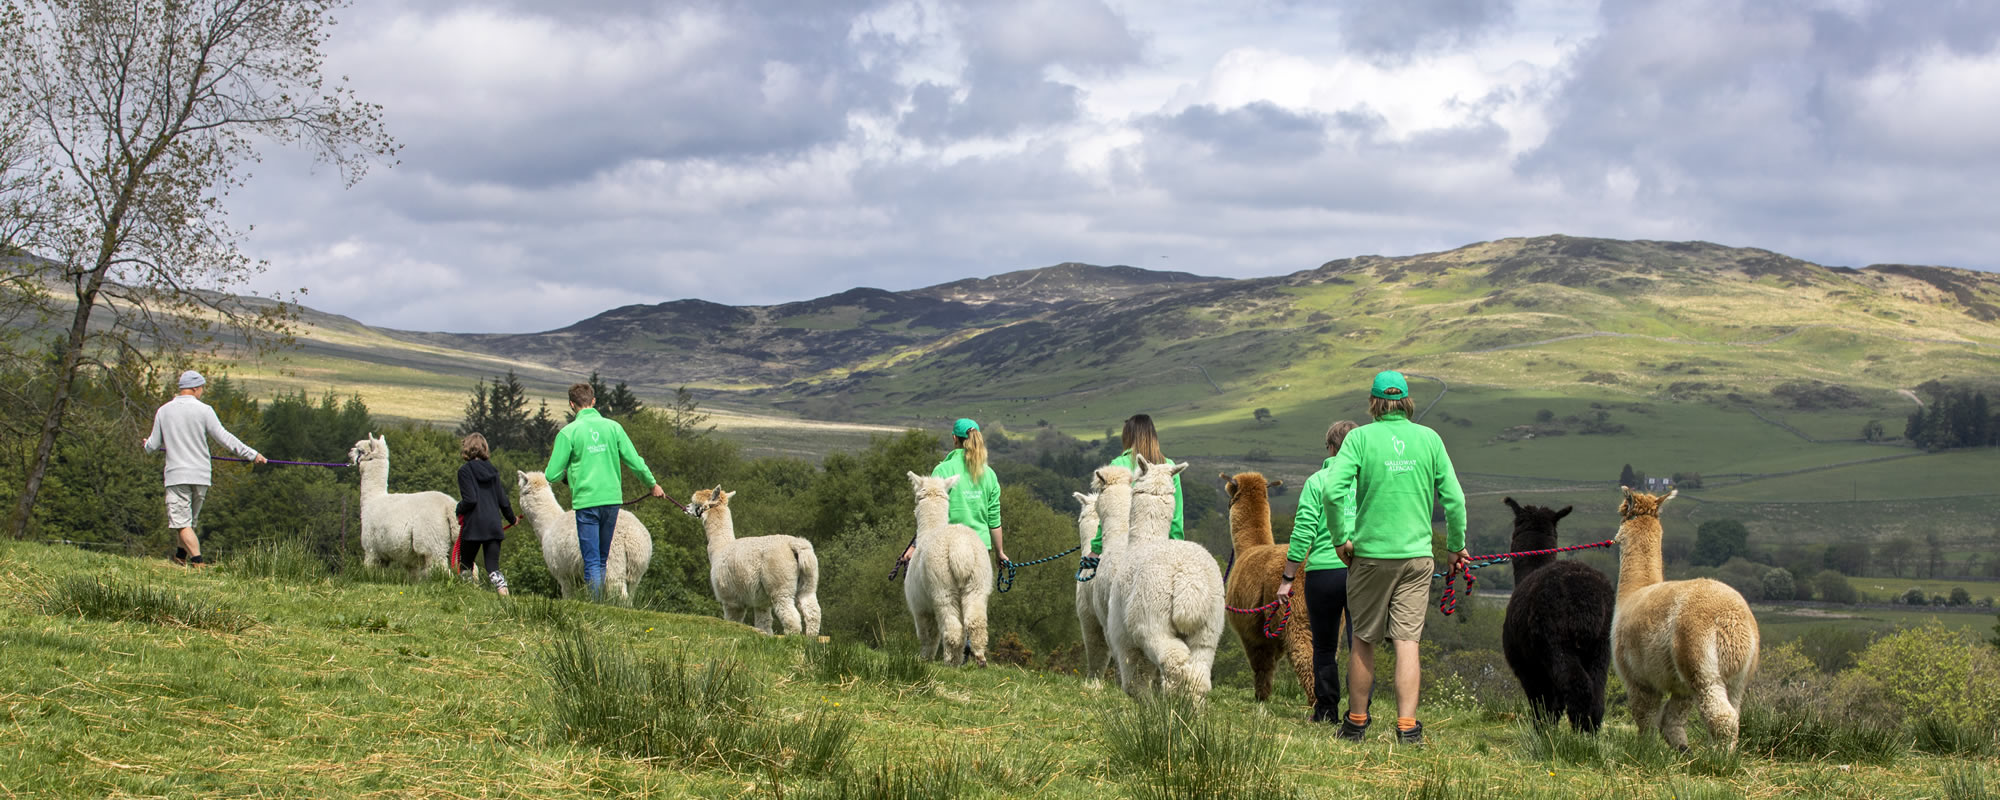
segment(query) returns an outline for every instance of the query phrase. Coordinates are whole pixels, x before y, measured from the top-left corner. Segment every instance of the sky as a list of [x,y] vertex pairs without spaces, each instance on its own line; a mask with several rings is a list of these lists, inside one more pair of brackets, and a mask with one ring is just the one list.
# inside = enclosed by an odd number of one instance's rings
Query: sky
[[748,306],[811,299],[861,285],[898,290],[1072,261],[1239,277],[1282,275],[1352,255],[1426,253],[1497,238],[1551,234],[1683,240],[1761,247],[1827,264],[1922,263],[1993,269],[2000,259],[2000,4],[1984,0],[898,0],[643,2],[636,0],[359,0],[339,13],[325,69],[380,105],[402,153],[352,188],[302,154],[272,148],[226,202],[247,253],[271,265],[249,288],[267,293],[306,288],[305,304],[384,327],[471,332],[551,330],[617,306],[691,298]]

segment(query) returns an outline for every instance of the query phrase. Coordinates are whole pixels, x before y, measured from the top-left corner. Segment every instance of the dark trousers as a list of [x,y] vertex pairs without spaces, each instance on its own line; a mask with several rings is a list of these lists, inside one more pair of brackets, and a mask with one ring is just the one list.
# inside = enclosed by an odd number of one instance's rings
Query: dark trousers
[[1315,701],[1313,716],[1314,721],[1339,721],[1339,699],[1343,688],[1340,682],[1339,646],[1345,638],[1340,625],[1346,608],[1347,568],[1306,571],[1304,585],[1304,597],[1313,637],[1313,665]]
[[501,540],[490,540],[481,542],[467,541],[461,543],[459,570],[464,571],[472,568],[476,561],[476,554],[484,550],[484,559],[486,571],[490,573],[499,571],[499,556]]

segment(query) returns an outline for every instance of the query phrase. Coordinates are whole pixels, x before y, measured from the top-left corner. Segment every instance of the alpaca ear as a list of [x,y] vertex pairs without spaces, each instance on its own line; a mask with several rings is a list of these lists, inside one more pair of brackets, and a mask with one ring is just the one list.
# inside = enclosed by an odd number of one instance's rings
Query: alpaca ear
[[1135,452],[1133,455],[1137,469],[1134,470],[1135,477],[1143,476],[1154,466],[1144,455]]
[[1073,492],[1072,495],[1080,504],[1088,503],[1091,496],[1081,492]]
[[1267,490],[1280,488],[1286,485],[1282,479],[1272,481],[1267,484]]
[[906,473],[910,481],[913,490],[921,490],[922,478],[912,471]]
[[1518,514],[1522,512],[1522,508],[1512,497],[1505,497],[1502,501],[1514,511],[1514,512]]
[[1659,502],[1659,506],[1663,506],[1668,501],[1677,497],[1678,489],[1673,489],[1664,497],[1660,498]]
[[1186,463],[1182,463],[1178,464],[1175,464],[1168,468],[1170,476],[1177,476],[1188,468],[1190,465]]
[[725,504],[736,495],[737,492],[733,491],[729,491],[721,494],[721,498],[724,504]]
[[1238,494],[1240,490],[1236,481],[1225,473],[1219,475],[1225,483],[1225,490],[1228,496],[1233,498]]
[[1573,506],[1566,506],[1554,515],[1554,520],[1559,520],[1569,515],[1573,510]]
[[1623,493],[1626,497],[1630,497],[1633,493],[1633,491],[1630,487],[1621,485],[1620,488]]
[[942,488],[948,492],[960,481],[960,476],[954,475],[944,479]]

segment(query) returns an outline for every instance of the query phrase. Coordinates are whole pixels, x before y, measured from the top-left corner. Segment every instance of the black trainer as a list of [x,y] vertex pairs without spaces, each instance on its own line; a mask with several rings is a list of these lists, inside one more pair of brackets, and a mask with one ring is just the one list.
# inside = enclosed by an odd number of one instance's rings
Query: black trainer
[[1372,720],[1359,724],[1354,723],[1350,717],[1342,716],[1337,736],[1340,739],[1353,742],[1360,742],[1365,741],[1367,729]]
[[1415,746],[1422,746],[1426,744],[1422,724],[1419,720],[1412,728],[1406,730],[1398,729],[1397,734],[1397,742],[1402,745]]

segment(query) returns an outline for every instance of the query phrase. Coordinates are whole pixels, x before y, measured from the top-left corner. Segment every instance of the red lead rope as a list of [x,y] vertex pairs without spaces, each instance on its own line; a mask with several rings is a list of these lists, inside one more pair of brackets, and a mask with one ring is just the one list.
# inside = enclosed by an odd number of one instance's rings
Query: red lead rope
[[1436,573],[1434,577],[1446,577],[1446,583],[1439,602],[1439,611],[1448,616],[1455,612],[1457,603],[1456,580],[1462,572],[1465,579],[1465,591],[1469,595],[1476,579],[1472,570],[1504,562],[1520,557],[1554,554],[1587,549],[1609,547],[1615,544],[1615,540],[1607,540],[1602,542],[1549,549],[1470,557],[1460,571],[1448,570],[1444,573]]
[[[465,529],[465,517],[461,515],[456,518],[459,526],[458,535],[454,540],[450,556],[452,568],[456,570],[461,561],[461,551]],[[512,528],[521,520],[518,516],[515,521],[502,527],[503,532]]]
[[1271,602],[1254,608],[1238,608],[1225,605],[1225,609],[1231,613],[1248,614],[1262,613],[1277,609],[1276,614],[1267,614],[1263,622],[1263,632],[1266,638],[1276,639],[1282,636],[1292,610],[1289,596],[1281,596]]

